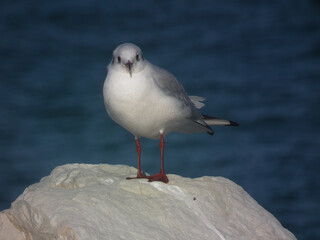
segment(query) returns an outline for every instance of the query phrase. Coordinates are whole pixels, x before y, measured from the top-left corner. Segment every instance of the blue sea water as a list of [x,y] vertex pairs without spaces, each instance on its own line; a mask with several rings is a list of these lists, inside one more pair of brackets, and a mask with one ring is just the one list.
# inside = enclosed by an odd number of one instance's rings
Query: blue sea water
[[[56,166],[69,163],[107,164],[124,164],[136,166],[136,155],[133,137],[110,119],[104,109],[102,87],[113,50],[119,43],[132,42],[141,47],[146,58],[153,63],[167,69],[177,77],[190,95],[198,95],[206,98],[206,107],[202,109],[203,113],[230,119],[240,123],[240,127],[214,127],[215,133],[214,137],[204,134],[191,135],[171,134],[166,139],[166,172],[189,177],[222,176],[230,179],[240,185],[299,239],[320,239],[320,139],[320,2],[316,0],[294,1],[285,0],[259,1],[119,1],[86,0],[52,1],[2,1],[0,5],[0,210],[7,209],[29,184],[36,183]],[[142,165],[144,170],[150,173],[157,173],[160,167],[160,155],[157,141],[142,139]]]

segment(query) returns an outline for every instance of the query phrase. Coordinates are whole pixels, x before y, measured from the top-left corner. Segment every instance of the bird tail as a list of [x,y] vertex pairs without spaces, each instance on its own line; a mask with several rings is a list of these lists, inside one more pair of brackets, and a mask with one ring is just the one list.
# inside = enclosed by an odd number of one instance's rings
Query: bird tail
[[202,114],[203,117],[206,124],[211,125],[229,126],[239,126],[239,124],[233,121],[227,120],[222,119],[211,116],[206,115]]

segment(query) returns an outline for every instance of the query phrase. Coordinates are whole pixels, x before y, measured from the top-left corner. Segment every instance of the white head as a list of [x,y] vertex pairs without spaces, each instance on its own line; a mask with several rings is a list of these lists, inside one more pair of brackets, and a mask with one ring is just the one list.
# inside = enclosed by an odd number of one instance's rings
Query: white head
[[131,43],[126,43],[119,45],[113,52],[113,57],[111,62],[108,67],[114,69],[112,70],[123,72],[127,72],[132,78],[132,74],[136,73],[140,71],[145,67],[146,63],[142,55],[142,53],[141,49],[137,46]]

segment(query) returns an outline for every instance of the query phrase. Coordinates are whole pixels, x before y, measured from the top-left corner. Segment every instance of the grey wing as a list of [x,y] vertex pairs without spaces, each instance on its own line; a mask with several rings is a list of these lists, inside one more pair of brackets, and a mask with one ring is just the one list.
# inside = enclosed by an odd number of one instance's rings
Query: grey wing
[[190,118],[195,124],[199,125],[205,129],[209,134],[213,135],[213,131],[204,120],[203,116],[198,112],[197,108],[201,108],[205,105],[201,102],[204,98],[196,96],[188,96],[182,85],[178,81],[172,74],[165,70],[154,65],[153,64],[153,68],[155,72],[154,76],[153,76],[156,83],[167,95],[172,96],[180,100],[187,106],[191,108],[191,114]]
[[154,69],[155,73],[153,77],[156,83],[167,95],[176,97],[188,105],[193,105],[193,103],[190,98],[187,94],[183,87],[173,75],[167,71],[161,68],[154,65],[152,65],[153,69]]
[[188,96],[183,87],[179,82],[172,74],[167,71],[163,69],[153,65],[157,77],[155,79],[156,82],[159,87],[166,92],[166,94],[174,96],[185,102],[187,104],[191,104],[191,103],[198,109],[203,107],[206,105],[205,104],[201,102],[205,100],[205,98],[197,96]]

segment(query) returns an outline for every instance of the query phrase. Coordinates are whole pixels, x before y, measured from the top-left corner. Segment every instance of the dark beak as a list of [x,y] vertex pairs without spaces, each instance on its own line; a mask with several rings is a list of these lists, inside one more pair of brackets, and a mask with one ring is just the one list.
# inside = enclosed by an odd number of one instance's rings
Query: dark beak
[[125,65],[128,69],[131,79],[132,77],[132,64],[129,60]]

